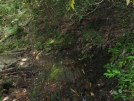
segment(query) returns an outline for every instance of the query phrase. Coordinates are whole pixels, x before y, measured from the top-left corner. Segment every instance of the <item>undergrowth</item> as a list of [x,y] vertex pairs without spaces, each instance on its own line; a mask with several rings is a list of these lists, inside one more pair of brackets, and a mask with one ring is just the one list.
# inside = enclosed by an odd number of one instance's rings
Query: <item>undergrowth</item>
[[105,68],[107,68],[107,73],[104,74],[105,76],[110,78],[114,77],[118,79],[118,90],[114,90],[113,93],[116,96],[113,98],[122,98],[125,100],[123,101],[129,100],[134,98],[134,39],[133,41],[134,37],[134,33],[127,33],[125,36],[121,36],[116,43],[116,46],[112,48],[109,49],[109,53],[113,53],[112,54],[111,62],[106,65],[105,64]]

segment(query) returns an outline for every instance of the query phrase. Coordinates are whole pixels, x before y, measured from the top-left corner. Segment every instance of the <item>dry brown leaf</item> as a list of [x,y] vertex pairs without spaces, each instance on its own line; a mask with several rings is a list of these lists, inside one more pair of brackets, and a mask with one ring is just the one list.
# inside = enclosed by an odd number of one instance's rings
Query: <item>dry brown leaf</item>
[[94,93],[92,92],[89,93],[91,94],[89,95],[94,96]]

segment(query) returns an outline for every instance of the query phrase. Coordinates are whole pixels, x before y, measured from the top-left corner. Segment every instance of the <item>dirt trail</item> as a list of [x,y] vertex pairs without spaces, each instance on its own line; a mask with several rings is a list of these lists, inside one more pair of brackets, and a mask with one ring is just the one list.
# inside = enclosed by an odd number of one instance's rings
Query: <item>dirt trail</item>
[[0,58],[0,65],[2,65],[3,66],[0,72],[0,77],[1,93],[3,100],[1,101],[72,101],[90,101],[103,101],[112,101],[112,94],[109,92],[114,88],[116,83],[115,83],[114,79],[106,79],[103,75],[104,69],[102,69],[103,65],[107,62],[108,56],[108,55],[104,56],[104,55],[99,56],[100,58],[97,56],[95,56],[94,61],[90,61],[88,65],[87,63],[89,62],[85,61],[80,62],[78,59],[74,58],[66,57],[68,56],[65,52],[60,52],[59,55],[54,56],[53,52],[48,54],[41,54],[43,53],[32,49],[21,49],[21,50],[9,52],[5,55],[1,55]]

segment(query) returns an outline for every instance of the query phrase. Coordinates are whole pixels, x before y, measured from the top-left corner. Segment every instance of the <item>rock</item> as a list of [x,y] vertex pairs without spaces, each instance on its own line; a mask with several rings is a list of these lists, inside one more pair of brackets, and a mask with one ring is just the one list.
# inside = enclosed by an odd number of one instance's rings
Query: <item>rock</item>
[[4,67],[5,66],[0,64],[0,71],[2,71]]

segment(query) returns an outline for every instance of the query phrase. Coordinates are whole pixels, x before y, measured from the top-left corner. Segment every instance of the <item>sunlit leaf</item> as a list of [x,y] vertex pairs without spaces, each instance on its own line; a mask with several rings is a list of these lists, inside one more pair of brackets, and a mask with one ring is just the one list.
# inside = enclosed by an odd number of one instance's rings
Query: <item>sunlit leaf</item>
[[53,39],[51,40],[50,41],[51,44],[55,42],[55,40]]
[[129,5],[130,1],[131,0],[126,0],[126,5]]
[[71,0],[71,4],[70,5],[73,10],[75,9],[74,4],[75,6],[75,1],[73,0]]
[[83,68],[82,71],[84,75],[85,73],[85,72]]
[[91,96],[94,96],[94,93],[92,92],[90,92]]

